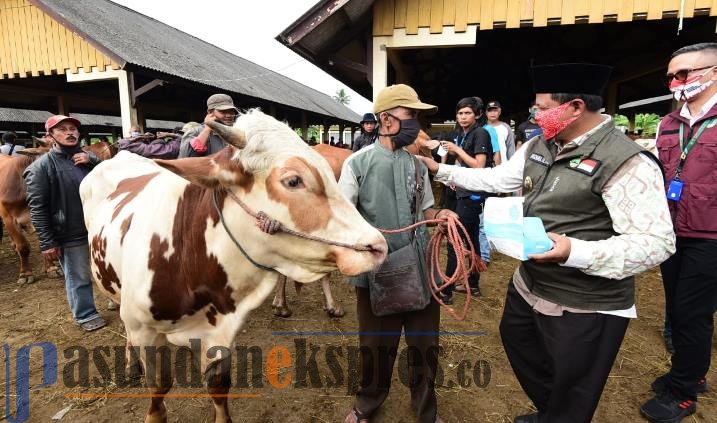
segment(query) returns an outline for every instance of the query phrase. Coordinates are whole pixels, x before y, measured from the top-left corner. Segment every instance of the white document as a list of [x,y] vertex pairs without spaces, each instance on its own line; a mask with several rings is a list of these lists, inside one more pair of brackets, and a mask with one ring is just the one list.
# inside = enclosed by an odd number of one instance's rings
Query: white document
[[524,197],[489,197],[486,201],[484,209],[484,229],[489,242],[494,249],[504,254],[519,260],[528,260],[528,254],[540,253],[551,250],[553,244],[546,234],[541,220],[536,217],[523,217],[523,210]]

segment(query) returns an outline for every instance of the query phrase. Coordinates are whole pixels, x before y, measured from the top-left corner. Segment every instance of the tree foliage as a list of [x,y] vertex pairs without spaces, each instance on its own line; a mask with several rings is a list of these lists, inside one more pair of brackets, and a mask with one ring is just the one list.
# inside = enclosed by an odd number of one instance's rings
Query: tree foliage
[[[640,133],[643,138],[655,137],[660,120],[660,116],[654,113],[635,114],[634,130],[636,133]],[[627,117],[623,115],[617,114],[613,116],[615,125],[620,126],[629,127],[629,121]]]
[[333,97],[334,100],[344,105],[348,105],[350,103],[351,99],[350,97],[343,88],[338,88],[340,89],[337,89],[336,93]]

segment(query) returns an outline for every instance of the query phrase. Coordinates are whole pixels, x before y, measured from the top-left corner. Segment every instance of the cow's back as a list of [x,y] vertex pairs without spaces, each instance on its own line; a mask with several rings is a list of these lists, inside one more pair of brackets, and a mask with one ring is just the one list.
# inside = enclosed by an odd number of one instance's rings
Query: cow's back
[[120,286],[133,290],[133,285],[145,292],[149,287],[144,279],[150,252],[150,239],[153,234],[164,236],[171,233],[176,202],[189,182],[162,168],[152,161],[128,152],[121,152],[115,159],[102,162],[85,177],[80,186],[80,191],[91,250],[91,265],[93,276],[113,299],[119,300]]
[[322,156],[329,164],[337,181],[339,178],[343,163],[352,153],[352,151],[347,149],[331,146],[327,144],[318,144],[311,147]]

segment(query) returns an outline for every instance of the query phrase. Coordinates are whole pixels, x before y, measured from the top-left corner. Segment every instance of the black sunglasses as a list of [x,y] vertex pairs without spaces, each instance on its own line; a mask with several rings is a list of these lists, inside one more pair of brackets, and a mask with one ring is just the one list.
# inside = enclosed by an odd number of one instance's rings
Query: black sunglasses
[[665,75],[664,80],[665,84],[669,87],[669,86],[673,79],[675,79],[680,82],[686,81],[690,73],[696,71],[708,69],[717,67],[717,65],[713,65],[711,66],[707,66],[699,68],[689,69],[682,69],[674,73],[669,73]]

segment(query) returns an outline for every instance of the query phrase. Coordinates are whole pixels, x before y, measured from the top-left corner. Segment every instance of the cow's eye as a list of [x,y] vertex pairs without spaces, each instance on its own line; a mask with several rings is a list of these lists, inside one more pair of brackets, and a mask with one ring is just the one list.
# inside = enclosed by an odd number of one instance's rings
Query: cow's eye
[[300,188],[304,186],[302,179],[298,176],[293,176],[283,180],[282,182],[287,188],[294,189]]

